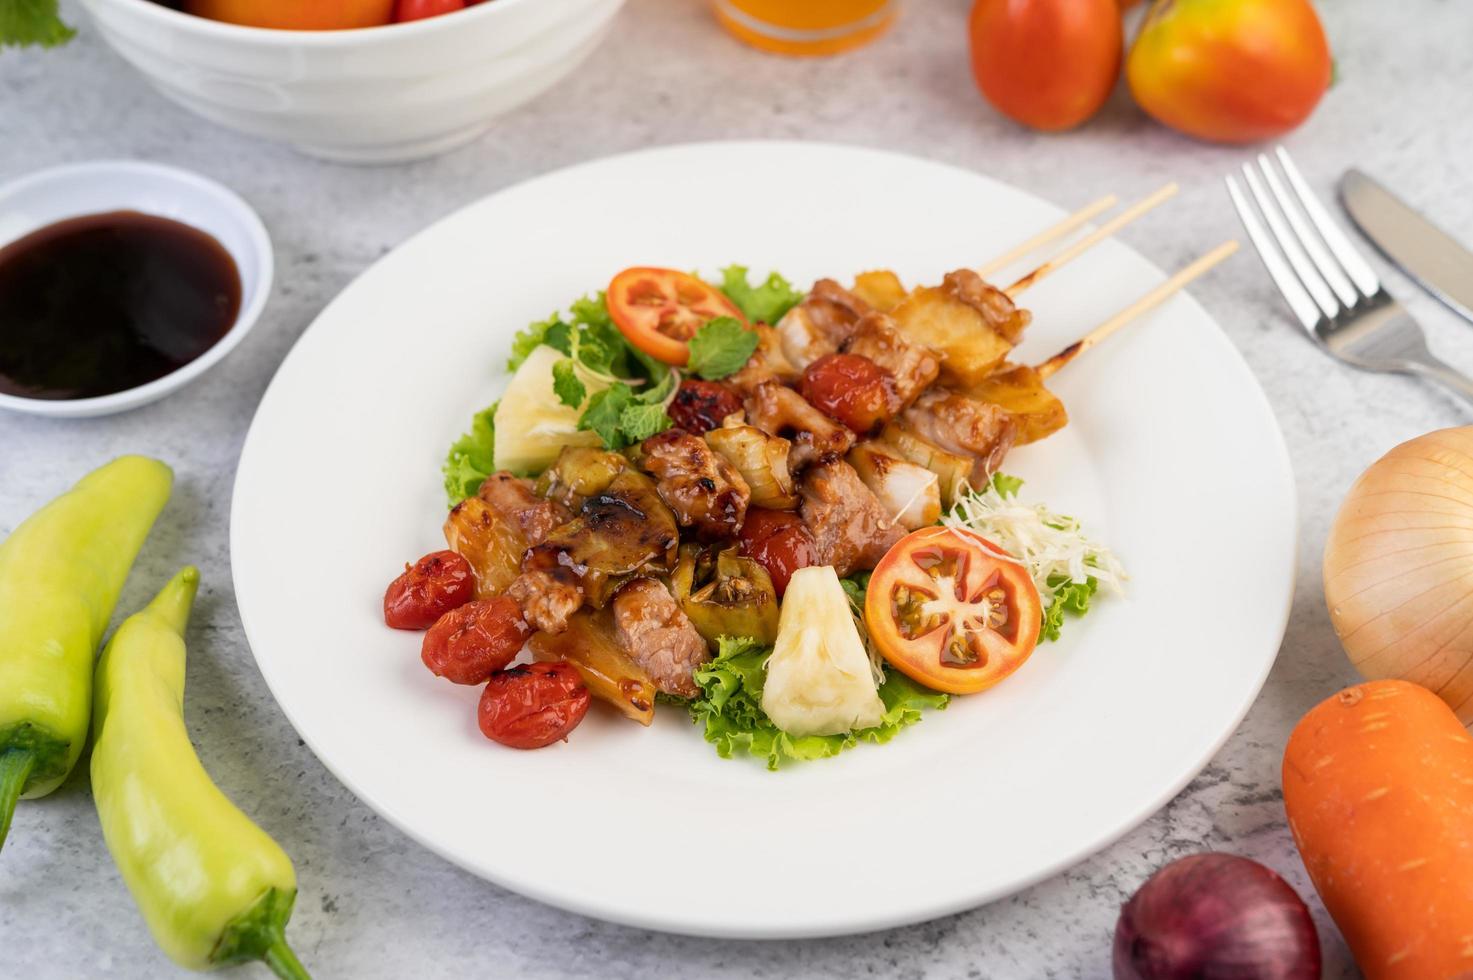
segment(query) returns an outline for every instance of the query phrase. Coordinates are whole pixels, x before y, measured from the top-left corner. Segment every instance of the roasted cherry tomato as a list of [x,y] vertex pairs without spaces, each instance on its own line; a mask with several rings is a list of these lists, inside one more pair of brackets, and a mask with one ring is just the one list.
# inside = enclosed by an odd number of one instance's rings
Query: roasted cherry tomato
[[740,310],[719,290],[694,276],[676,270],[635,266],[625,270],[614,277],[607,289],[606,300],[611,317],[627,340],[641,351],[667,364],[684,367],[689,356],[687,343],[701,326],[718,317],[733,317],[745,325],[746,321]]
[[749,507],[739,536],[741,555],[755,560],[767,570],[778,597],[782,596],[794,570],[816,564],[817,556],[814,541],[806,527],[794,512]]
[[395,629],[421,630],[430,628],[443,614],[474,599],[475,580],[471,567],[465,559],[453,551],[443,550],[425,555],[390,584],[384,596],[384,617],[387,625]]
[[822,356],[805,368],[798,389],[805,399],[827,415],[839,421],[858,434],[868,433],[893,417],[899,410],[900,404],[892,375],[868,358],[853,354],[836,353]]
[[518,604],[507,596],[473,601],[447,612],[426,633],[422,646],[422,660],[432,672],[455,683],[471,685],[485,682],[491,675],[513,661],[532,631],[523,618]]
[[464,9],[466,5],[465,0],[397,0],[395,7],[395,21],[402,22],[429,18]]
[[743,402],[734,390],[721,383],[696,379],[684,379],[666,410],[676,426],[696,435],[701,435],[720,426],[725,417],[742,410]]
[[492,676],[479,702],[478,717],[479,727],[485,736],[501,744],[517,749],[536,749],[565,738],[582,721],[592,698],[577,670],[565,660],[517,665],[498,672]]
[[1041,627],[1041,596],[1026,570],[995,545],[973,532],[934,526],[911,533],[893,546],[873,571],[867,591],[865,621],[871,640],[888,662],[914,680],[930,688],[954,694],[976,693],[1001,681],[1019,667],[1034,651]]

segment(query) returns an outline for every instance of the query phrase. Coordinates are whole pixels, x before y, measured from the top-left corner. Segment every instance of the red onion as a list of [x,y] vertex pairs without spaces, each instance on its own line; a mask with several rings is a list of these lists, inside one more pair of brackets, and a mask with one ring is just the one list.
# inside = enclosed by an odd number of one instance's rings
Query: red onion
[[1293,888],[1271,870],[1252,860],[1222,853],[1208,853],[1181,858],[1154,873],[1123,908],[1116,927],[1113,951],[1114,980],[1319,980],[1322,958],[1316,930],[1307,908]]

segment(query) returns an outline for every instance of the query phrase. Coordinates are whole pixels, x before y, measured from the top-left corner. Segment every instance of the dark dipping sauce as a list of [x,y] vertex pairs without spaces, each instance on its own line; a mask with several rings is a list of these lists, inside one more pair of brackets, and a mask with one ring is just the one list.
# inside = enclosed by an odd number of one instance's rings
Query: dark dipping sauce
[[241,303],[241,281],[233,257],[213,236],[186,224],[131,210],[84,216],[52,224],[0,248],[0,392],[33,399],[66,400],[102,396],[134,388],[164,376],[193,361],[219,342],[235,323]]

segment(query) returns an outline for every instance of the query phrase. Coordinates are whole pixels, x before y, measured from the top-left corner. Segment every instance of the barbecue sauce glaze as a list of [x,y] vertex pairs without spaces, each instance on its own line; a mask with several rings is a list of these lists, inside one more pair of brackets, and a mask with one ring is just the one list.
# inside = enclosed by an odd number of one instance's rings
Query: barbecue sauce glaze
[[233,258],[217,240],[199,229],[165,218],[129,211],[87,215],[46,226],[0,249],[0,392],[37,399],[66,400],[114,394],[156,380],[193,361],[219,342],[235,322],[241,303],[241,281]]

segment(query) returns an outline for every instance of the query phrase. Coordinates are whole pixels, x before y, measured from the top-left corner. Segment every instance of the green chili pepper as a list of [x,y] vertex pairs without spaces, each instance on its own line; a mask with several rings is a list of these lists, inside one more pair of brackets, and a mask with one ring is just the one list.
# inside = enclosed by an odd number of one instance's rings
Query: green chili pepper
[[764,567],[752,559],[741,557],[735,545],[716,552],[714,548],[688,544],[680,547],[678,564],[670,577],[675,597],[695,628],[714,648],[722,636],[750,637],[765,645],[775,642],[778,630],[779,605],[771,579]]
[[162,462],[130,455],[100,467],[16,528],[0,546],[0,846],[4,841],[17,799],[44,796],[60,786],[82,752],[91,713],[91,688],[95,654],[131,565],[170,492],[173,474]]
[[280,977],[300,980],[309,976],[286,943],[284,929],[296,895],[296,879],[290,857],[214,785],[192,748],[182,715],[186,652],[184,633],[200,578],[197,569],[186,566],[144,610],[124,621],[106,647],[97,669],[91,766],[92,790],[107,846],[158,944],[178,965],[197,970],[256,959],[264,960]]

